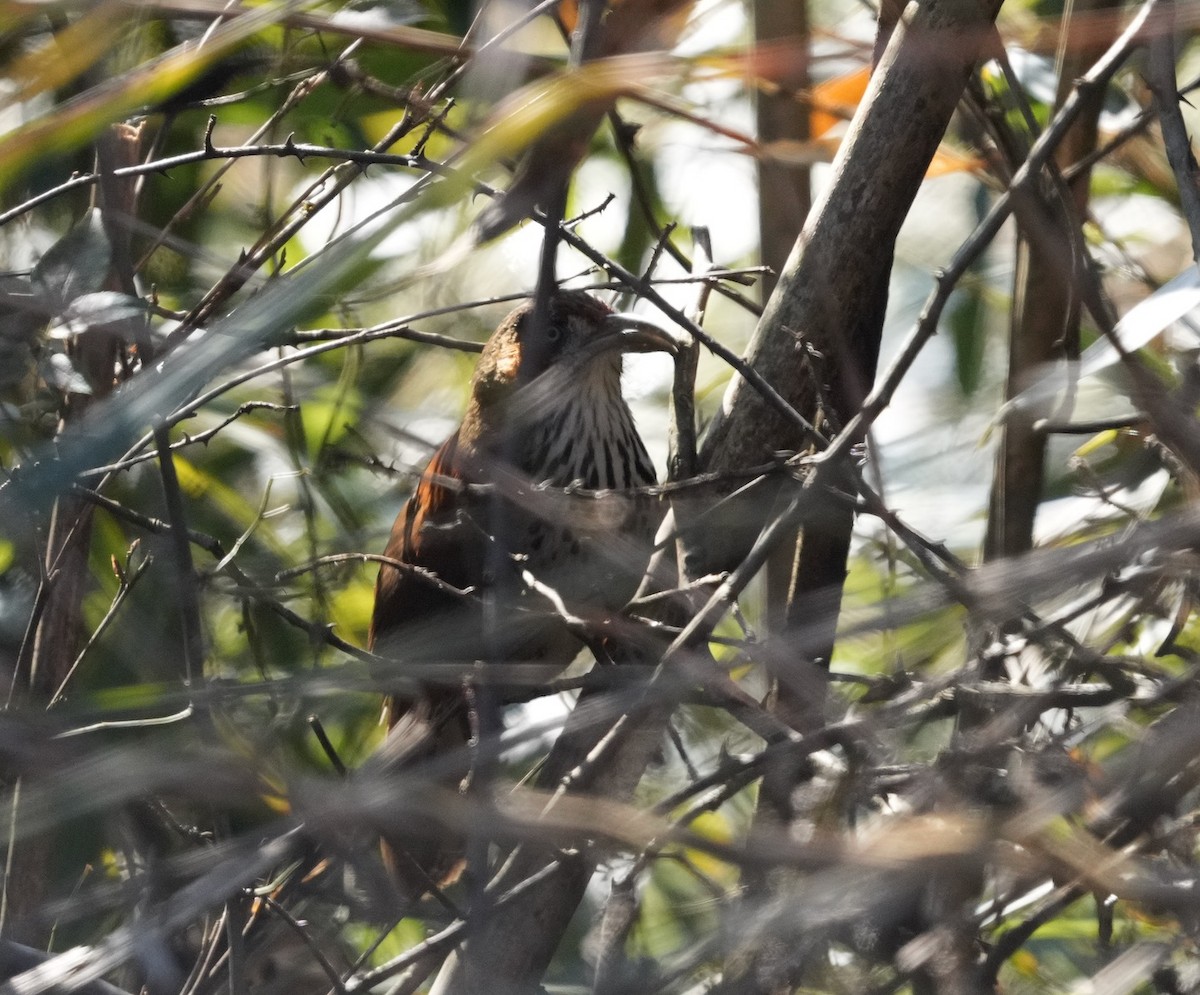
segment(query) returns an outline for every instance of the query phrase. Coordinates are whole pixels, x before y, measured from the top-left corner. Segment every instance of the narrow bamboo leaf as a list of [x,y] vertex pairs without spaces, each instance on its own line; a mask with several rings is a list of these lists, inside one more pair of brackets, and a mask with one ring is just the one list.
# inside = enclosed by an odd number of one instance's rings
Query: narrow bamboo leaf
[[155,368],[146,370],[127,386],[57,438],[54,448],[20,466],[0,488],[0,507],[13,500],[29,509],[47,505],[84,470],[113,460],[144,434],[149,426],[185,406],[215,374],[250,356],[307,315],[327,309],[330,295],[345,287],[350,279],[359,275],[370,254],[388,232],[420,208],[416,205],[385,223],[363,228],[333,243],[278,280],[232,314],[216,323],[190,348],[176,350]]
[[979,286],[973,283],[964,286],[962,295],[957,298],[947,318],[953,339],[955,355],[955,373],[960,388],[965,396],[972,396],[981,382],[986,343],[984,322],[986,321],[987,309],[981,298]]
[[16,85],[16,89],[5,97],[3,104],[10,105],[28,100],[40,93],[67,85],[100,61],[127,32],[127,20],[133,8],[119,0],[109,0],[101,3],[32,51],[15,60],[9,68],[8,75]]
[[[1117,324],[1114,331],[1123,348],[1130,353],[1136,351],[1147,344],[1166,328],[1200,306],[1200,267],[1192,265],[1133,307]],[[1107,340],[1101,340],[1086,350],[1081,361],[1080,376],[1091,376],[1118,361],[1117,349]]]
[[160,104],[194,81],[217,61],[256,32],[304,6],[304,0],[290,0],[282,3],[265,5],[231,20],[207,36],[203,45],[186,44],[178,46],[163,55],[90,90],[0,138],[0,190],[4,188],[25,170],[47,155],[72,149],[91,140],[105,126],[139,109]]

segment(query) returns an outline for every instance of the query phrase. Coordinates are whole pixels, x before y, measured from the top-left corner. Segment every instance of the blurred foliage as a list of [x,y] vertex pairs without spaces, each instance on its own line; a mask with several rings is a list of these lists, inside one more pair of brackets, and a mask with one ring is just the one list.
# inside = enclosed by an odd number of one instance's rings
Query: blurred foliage
[[[454,2],[216,4],[64,1],[0,4],[0,267],[0,670],[6,678],[0,749],[8,855],[0,937],[54,953],[86,945],[86,968],[71,984],[102,977],[129,991],[327,991],[414,952],[473,898],[469,881],[413,908],[380,904],[371,817],[381,800],[335,767],[362,765],[378,742],[380,693],[412,679],[365,655],[377,554],[418,470],[461,413],[478,343],[535,279],[541,228],[530,222],[484,246],[470,243],[471,225],[524,150],[600,106],[567,213],[587,250],[563,248],[559,277],[607,288],[618,268],[649,274],[672,305],[691,307],[689,227],[712,227],[718,268],[753,270],[746,196],[715,169],[749,159],[743,120],[757,81],[733,50],[746,43],[746,10],[726,0],[698,3],[665,50],[575,68],[555,19],[542,15],[493,45],[511,12]],[[807,960],[797,991],[942,991],[926,961],[958,924],[979,961],[1021,934],[989,976],[1006,992],[1075,990],[1131,954],[1144,957],[1127,991],[1195,991],[1196,922],[1181,893],[1196,882],[1195,660],[1194,470],[1162,438],[1115,361],[1067,386],[1076,423],[1049,452],[1039,553],[1130,541],[1125,561],[1096,572],[1066,557],[976,568],[1002,397],[1013,249],[1006,233],[958,287],[937,342],[909,375],[871,441],[869,475],[900,523],[863,513],[846,589],[823,738],[797,737],[799,818],[754,852],[758,786],[782,747],[706,700],[682,705],[635,802],[681,831],[632,846],[602,820],[578,837],[605,859],[603,884],[628,884],[636,910],[619,942],[621,991],[700,991],[750,945]],[[1124,310],[1190,266],[1185,218],[1139,67],[1131,62],[1109,89],[1085,232],[1109,295]],[[986,131],[964,118],[955,124],[899,247],[885,350],[897,350],[933,280],[1009,179]],[[979,71],[985,111],[1026,151],[1054,113],[1054,50],[1038,39],[1061,28],[1063,4],[1007,3],[1000,22],[1013,74],[993,62]],[[814,4],[813,76],[825,95],[862,94],[869,15],[834,0]],[[776,649],[755,587],[715,630],[710,649],[752,701],[764,697]],[[1172,320],[1151,331],[1145,367],[1195,417],[1194,327]],[[549,977],[560,985],[590,986],[608,898],[593,886]],[[736,273],[711,300],[705,327],[739,353],[756,321],[746,277]],[[636,365],[629,386],[661,465],[669,370]],[[509,709],[510,726],[541,745],[563,702],[547,688],[540,702]],[[822,104],[817,140],[780,152],[810,163],[837,145],[840,115]],[[728,366],[706,355],[696,390],[704,421],[716,411]],[[1180,81],[1200,68],[1195,22],[1180,18]],[[1072,861],[1054,845],[1086,836],[1117,870]],[[776,887],[774,905],[753,906],[743,889],[756,874]],[[979,844],[964,857],[958,821],[987,823]],[[176,483],[164,479],[156,426],[169,438]],[[910,830],[929,811],[946,812],[950,829]],[[1139,524],[1185,522],[1138,546]],[[537,766],[529,751],[506,762],[515,780]],[[173,526],[189,528],[191,564],[181,564]],[[1004,754],[989,773],[968,750]],[[302,821],[326,847],[296,842]],[[885,823],[900,834],[863,847]],[[970,712],[977,741],[957,738]],[[20,990],[51,990],[59,973]]]

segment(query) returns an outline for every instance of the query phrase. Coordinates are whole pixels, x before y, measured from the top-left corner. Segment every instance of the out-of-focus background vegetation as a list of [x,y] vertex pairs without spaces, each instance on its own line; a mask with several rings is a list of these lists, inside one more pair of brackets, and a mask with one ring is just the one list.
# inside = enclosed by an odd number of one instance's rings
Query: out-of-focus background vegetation
[[[106,983],[131,992],[417,990],[472,924],[467,893],[399,908],[373,888],[372,805],[336,767],[361,765],[379,741],[380,692],[404,678],[365,653],[377,554],[424,461],[459,419],[477,351],[499,319],[536,284],[544,227],[519,213],[509,230],[481,241],[473,224],[537,139],[600,108],[571,185],[557,276],[650,316],[644,284],[689,315],[705,292],[704,329],[736,355],[746,348],[766,295],[813,197],[819,199],[870,74],[878,11],[854,0],[665,2],[601,59],[581,65],[569,55],[576,5],[436,0],[265,2],[0,2],[0,765],[4,887],[0,910],[0,991],[30,993]],[[1011,220],[958,277],[934,336],[903,376],[855,462],[882,505],[861,498],[822,729],[799,729],[789,826],[763,838],[757,785],[780,744],[698,691],[678,708],[628,810],[654,817],[653,829],[611,813],[559,829],[559,846],[582,845],[600,865],[544,979],[548,986],[603,991],[1076,991],[1197,991],[1196,879],[1196,485],[1196,277],[1193,161],[1168,155],[1172,137],[1197,119],[1167,122],[1153,88],[1166,78],[1187,97],[1200,74],[1195,5],[1008,1],[898,239],[880,355],[886,369],[970,234],[1004,194],[1032,145],[1133,17],[1153,5],[1159,18],[1099,87],[1093,136],[1041,180],[1051,202],[1071,183],[1077,234],[1144,372],[1130,374],[1079,301],[1084,280],[1022,253]],[[772,628],[759,579],[717,625],[713,656],[757,700],[772,682],[754,647]],[[666,472],[672,362],[658,355],[628,360],[625,387],[661,474]],[[507,718],[525,744],[509,754],[505,775],[519,781],[553,739],[574,697],[551,687]],[[715,415],[732,370],[704,349],[694,390],[702,426]],[[755,107],[781,98],[794,111],[793,129],[766,134]],[[1018,446],[1039,471],[997,474],[998,446]],[[1015,346],[1040,308],[1058,316],[1039,346]],[[497,846],[530,831],[528,809],[498,820]],[[781,173],[791,201],[775,201],[759,167]]]

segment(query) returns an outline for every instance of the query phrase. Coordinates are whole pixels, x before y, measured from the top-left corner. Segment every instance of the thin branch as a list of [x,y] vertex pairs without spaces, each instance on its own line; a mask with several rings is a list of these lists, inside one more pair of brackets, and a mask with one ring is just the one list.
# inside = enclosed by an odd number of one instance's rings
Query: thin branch
[[1176,80],[1175,19],[1175,0],[1162,0],[1161,21],[1157,31],[1148,43],[1149,52],[1147,78],[1161,125],[1167,157],[1176,178],[1182,213],[1190,231],[1193,259],[1200,264],[1200,171],[1179,105],[1180,97]]

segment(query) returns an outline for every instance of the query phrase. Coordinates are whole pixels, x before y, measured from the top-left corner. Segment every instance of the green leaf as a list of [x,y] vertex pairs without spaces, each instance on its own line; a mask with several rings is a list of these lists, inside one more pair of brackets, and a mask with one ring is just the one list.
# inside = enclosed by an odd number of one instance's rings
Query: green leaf
[[100,291],[85,294],[72,300],[63,312],[60,321],[50,331],[51,337],[60,338],[82,334],[93,328],[146,315],[148,310],[147,303],[139,298],[113,291]]
[[46,252],[33,269],[34,282],[41,285],[49,299],[51,312],[57,312],[76,299],[100,290],[111,266],[112,250],[99,213],[92,209]]
[[950,329],[954,346],[956,379],[963,394],[970,398],[978,388],[982,378],[986,342],[985,325],[987,310],[981,296],[980,284],[967,282],[962,288],[962,292],[956,296],[947,316],[947,323]]
[[54,388],[65,393],[91,395],[92,387],[86,378],[75,366],[70,357],[60,352],[48,354],[39,365],[39,372],[43,379]]
[[141,64],[135,70],[109,78],[48,113],[21,125],[0,138],[0,189],[4,189],[18,176],[49,155],[72,150],[92,140],[103,128],[137,110],[164,103],[190,85],[252,35],[303,6],[302,0],[287,0],[253,8],[208,33],[203,47],[189,43],[177,46],[160,57]]

